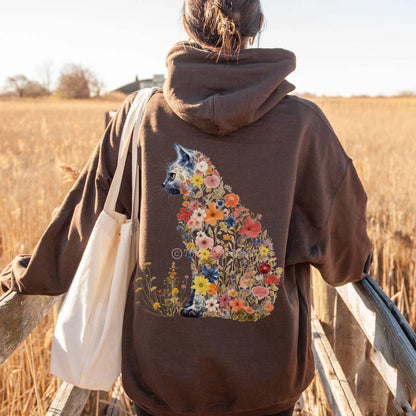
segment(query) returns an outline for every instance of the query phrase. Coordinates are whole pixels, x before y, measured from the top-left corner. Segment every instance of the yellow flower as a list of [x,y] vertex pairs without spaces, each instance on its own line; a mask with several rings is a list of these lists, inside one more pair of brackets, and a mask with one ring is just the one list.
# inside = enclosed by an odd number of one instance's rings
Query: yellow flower
[[211,175],[212,173],[212,169],[210,168],[208,168],[205,173],[208,175]]
[[199,175],[194,175],[191,181],[191,182],[194,186],[199,187],[204,183],[203,176]]
[[155,302],[153,305],[153,307],[155,310],[160,308],[160,306],[161,306],[159,302]]
[[189,195],[183,195],[183,199],[186,201],[189,199]]
[[269,254],[269,249],[267,247],[263,246],[261,246],[259,250],[260,252],[261,257],[263,258],[263,257],[267,256],[268,252]]
[[145,262],[144,265],[145,268],[151,266],[152,263],[150,262]]
[[187,245],[187,249],[190,250],[194,248],[195,246],[193,242],[189,242]]
[[202,276],[195,276],[194,280],[194,284],[190,288],[195,289],[195,293],[205,295],[206,293],[210,288],[210,284],[209,280]]
[[207,260],[210,256],[210,251],[207,249],[201,249],[199,252],[199,257],[204,260]]
[[173,288],[172,291],[173,296],[174,295],[180,291],[176,288]]
[[229,295],[232,297],[235,297],[239,294],[233,289],[229,291]]
[[282,267],[278,267],[276,270],[277,274],[281,275],[283,272],[283,271]]

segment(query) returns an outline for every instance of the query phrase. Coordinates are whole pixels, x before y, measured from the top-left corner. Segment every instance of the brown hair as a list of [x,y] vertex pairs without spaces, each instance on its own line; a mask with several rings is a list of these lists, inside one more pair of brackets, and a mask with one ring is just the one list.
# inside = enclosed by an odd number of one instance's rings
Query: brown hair
[[258,34],[261,29],[263,18],[260,2],[260,0],[185,0],[183,9],[184,13],[184,21],[190,33],[194,36],[196,41],[214,49],[218,49],[220,54],[238,54],[241,50],[243,38],[251,38]]

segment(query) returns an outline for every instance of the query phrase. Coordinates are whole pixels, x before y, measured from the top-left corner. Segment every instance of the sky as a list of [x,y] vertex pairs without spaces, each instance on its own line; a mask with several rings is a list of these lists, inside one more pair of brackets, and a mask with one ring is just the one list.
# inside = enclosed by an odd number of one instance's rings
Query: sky
[[[107,91],[133,81],[137,75],[140,79],[152,77],[154,73],[166,73],[165,58],[174,43],[188,38],[181,24],[182,0],[16,0],[12,1],[0,0],[0,89],[9,75],[24,74],[32,79],[40,80],[44,73],[43,69],[48,62],[51,66],[53,78],[58,78],[60,69],[67,63],[77,63],[89,68],[104,82]],[[319,95],[393,95],[405,90],[416,92],[416,0],[262,0],[266,25],[260,37],[260,47],[290,49],[297,55],[297,70],[287,78],[296,85],[298,93],[310,92]]]

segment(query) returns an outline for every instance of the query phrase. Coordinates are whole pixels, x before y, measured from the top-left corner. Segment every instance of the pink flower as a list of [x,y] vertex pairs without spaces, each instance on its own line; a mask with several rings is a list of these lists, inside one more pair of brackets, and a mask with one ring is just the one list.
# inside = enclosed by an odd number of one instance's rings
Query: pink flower
[[250,271],[248,272],[247,272],[240,278],[239,285],[241,288],[245,289],[249,286],[252,281],[252,277],[255,273],[255,271]]
[[205,249],[213,247],[214,243],[214,240],[210,237],[206,236],[208,235],[203,234],[203,235],[196,238],[195,242],[199,249]]
[[188,208],[192,211],[194,211],[198,209],[200,205],[199,201],[195,200],[191,200],[188,206]]
[[245,235],[250,238],[254,238],[258,236],[260,234],[261,230],[261,226],[260,222],[256,221],[255,221],[248,216],[248,217],[245,218],[245,226],[239,230],[239,234],[241,235]]
[[230,295],[226,294],[221,297],[218,298],[219,305],[222,306],[228,306],[228,304],[232,299],[228,296]]
[[254,296],[255,296],[260,300],[266,297],[269,293],[269,289],[263,286],[256,286],[252,288],[252,292]]
[[211,251],[211,258],[216,259],[217,259],[222,255],[224,254],[224,250],[222,246],[220,245],[216,245],[218,246],[213,247]]
[[212,175],[213,176],[207,176],[204,181],[204,184],[209,188],[216,188],[219,186],[220,182],[220,177],[215,175],[216,176]]

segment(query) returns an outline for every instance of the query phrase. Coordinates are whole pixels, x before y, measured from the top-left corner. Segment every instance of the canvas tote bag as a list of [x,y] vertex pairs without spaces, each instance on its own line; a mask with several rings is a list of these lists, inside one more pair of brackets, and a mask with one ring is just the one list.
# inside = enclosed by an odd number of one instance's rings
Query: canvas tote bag
[[[155,89],[140,90],[132,104],[123,128],[118,157],[118,162],[103,209],[96,222],[71,285],[59,313],[52,343],[51,362],[51,373],[69,383],[85,389],[108,391],[121,371],[121,344],[124,310],[130,278],[136,262],[139,238],[138,209],[139,188],[138,179],[137,151],[138,133],[147,102]],[[130,143],[132,140],[132,206],[130,219],[115,210]]]

